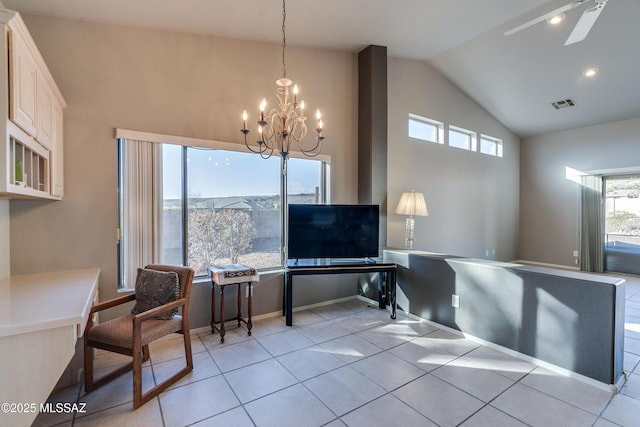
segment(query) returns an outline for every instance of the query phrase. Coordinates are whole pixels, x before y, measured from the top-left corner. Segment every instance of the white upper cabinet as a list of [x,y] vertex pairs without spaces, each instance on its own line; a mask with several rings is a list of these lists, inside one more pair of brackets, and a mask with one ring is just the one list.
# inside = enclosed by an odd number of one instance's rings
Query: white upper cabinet
[[0,8],[0,52],[5,52],[0,55],[0,86],[9,89],[0,91],[0,198],[61,199],[63,194],[63,112],[66,104],[40,53],[20,16],[17,12]]
[[37,109],[37,98],[38,76],[37,68],[24,40],[15,33],[10,33],[10,62],[9,66],[10,84],[10,118],[19,126],[24,130],[31,135],[36,135],[37,131],[37,123],[36,119]]
[[47,149],[51,150],[52,146],[53,130],[53,117],[54,98],[49,87],[43,77],[39,75],[37,90],[37,132],[35,136],[37,141]]

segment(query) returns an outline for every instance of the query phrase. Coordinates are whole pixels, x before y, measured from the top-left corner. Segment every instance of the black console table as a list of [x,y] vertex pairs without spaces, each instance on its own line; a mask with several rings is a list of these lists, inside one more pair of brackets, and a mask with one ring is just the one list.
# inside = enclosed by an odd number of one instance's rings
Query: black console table
[[390,318],[396,319],[396,275],[397,265],[394,263],[374,263],[362,261],[346,261],[308,260],[288,260],[285,268],[284,283],[284,288],[283,315],[286,315],[286,326],[292,326],[292,310],[293,276],[298,275],[312,275],[335,274],[360,273],[380,273],[384,284],[379,291],[379,308],[385,309],[388,302],[390,307]]

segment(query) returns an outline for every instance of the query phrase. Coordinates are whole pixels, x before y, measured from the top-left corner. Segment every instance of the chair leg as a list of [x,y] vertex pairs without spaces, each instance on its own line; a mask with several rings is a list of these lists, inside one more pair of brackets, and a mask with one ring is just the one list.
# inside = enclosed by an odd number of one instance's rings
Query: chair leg
[[143,348],[138,345],[135,345],[135,340],[134,338],[133,359],[133,405],[135,410],[143,404],[142,399],[142,370]]
[[143,363],[149,360],[150,356],[149,346],[148,345],[144,345],[143,347],[142,345],[142,363]]
[[[133,373],[134,399],[133,403],[134,409],[136,409],[155,397],[165,390],[181,378],[193,370],[193,362],[190,335],[189,329],[182,331],[184,340],[185,357],[186,361],[186,366],[174,375],[163,382],[157,385],[143,394],[142,391],[142,363],[144,350],[143,346],[139,352],[134,350],[133,357]],[[148,353],[148,349],[145,351]]]
[[184,342],[185,355],[186,361],[186,366],[190,372],[193,368],[192,350],[191,346],[190,331],[187,329],[182,331]]
[[85,392],[89,392],[94,389],[93,378],[93,349],[87,345],[87,339],[86,333],[83,340],[84,360],[84,382]]

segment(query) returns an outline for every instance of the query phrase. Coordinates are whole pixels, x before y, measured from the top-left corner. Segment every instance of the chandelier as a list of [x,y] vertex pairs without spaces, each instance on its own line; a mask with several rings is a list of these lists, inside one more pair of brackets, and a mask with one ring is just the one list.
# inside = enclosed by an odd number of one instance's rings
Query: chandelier
[[323,138],[323,123],[320,111],[316,110],[315,144],[310,147],[304,147],[302,142],[307,134],[307,129],[304,100],[299,100],[299,88],[287,77],[285,60],[286,42],[286,33],[285,29],[286,13],[285,0],[282,1],[282,66],[283,70],[282,77],[276,81],[277,88],[276,93],[278,100],[278,107],[266,112],[267,101],[264,97],[259,104],[258,139],[253,143],[248,143],[247,136],[251,132],[247,128],[248,115],[246,110],[242,112],[243,126],[241,131],[244,135],[244,143],[250,151],[258,153],[264,158],[269,158],[276,150],[284,160],[287,160],[292,143],[307,157],[314,157],[321,152]]

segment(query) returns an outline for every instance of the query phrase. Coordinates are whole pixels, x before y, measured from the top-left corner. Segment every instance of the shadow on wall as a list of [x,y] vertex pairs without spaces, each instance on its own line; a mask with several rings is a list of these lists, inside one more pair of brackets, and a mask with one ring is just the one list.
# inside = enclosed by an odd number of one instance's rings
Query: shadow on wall
[[[622,362],[624,325],[619,323],[620,316],[624,317],[624,286],[620,280],[593,275],[512,264],[434,254],[407,254],[388,257],[385,252],[385,261],[398,262],[398,282],[401,307],[413,314],[465,333],[608,384],[614,384],[622,373]],[[459,308],[452,307],[452,295],[459,296]]]

